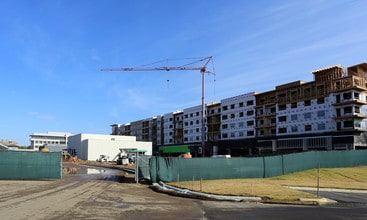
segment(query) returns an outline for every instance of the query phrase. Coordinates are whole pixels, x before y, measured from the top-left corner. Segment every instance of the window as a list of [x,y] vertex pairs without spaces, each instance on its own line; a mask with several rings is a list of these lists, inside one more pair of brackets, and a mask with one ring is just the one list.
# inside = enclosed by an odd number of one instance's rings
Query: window
[[251,106],[254,105],[254,101],[253,100],[249,100],[248,102],[247,100],[247,106]]
[[310,119],[311,117],[311,112],[306,112],[308,113],[304,113],[304,119]]
[[347,121],[344,121],[344,127],[347,128],[352,128],[353,126],[353,121],[351,120]]
[[242,131],[239,132],[239,137],[243,137],[244,136],[244,132]]
[[286,94],[284,93],[280,93],[282,94],[278,94],[278,100],[279,102],[283,102],[286,101]]
[[357,128],[361,128],[361,121],[360,120],[356,120],[354,125],[356,129]]
[[196,124],[199,124],[200,123],[199,120],[196,120]]
[[352,96],[351,92],[347,92],[349,93],[344,93],[343,95],[343,99],[346,100],[348,100],[352,98]]
[[322,124],[318,124],[318,130],[325,130],[325,125],[323,122]]
[[244,122],[239,122],[238,124],[239,128],[243,128],[244,126]]
[[228,134],[227,133],[223,133],[222,136],[222,138],[228,138]]
[[232,114],[230,115],[231,119],[235,118],[235,114]]
[[243,107],[244,105],[243,101],[242,103],[241,101],[239,104],[239,107]]
[[323,110],[317,112],[318,117],[324,117],[325,115],[325,111]]
[[312,125],[305,125],[305,131],[311,131],[312,129]]
[[270,134],[275,135],[276,133],[276,128],[275,130],[274,128],[270,130]]
[[228,110],[228,106],[224,106],[222,107],[223,111],[224,111]]
[[253,126],[254,125],[254,121],[252,120],[248,121],[247,122],[247,126]]
[[264,123],[264,122],[262,119],[258,121],[258,122],[261,127]]
[[223,124],[222,127],[222,129],[227,129],[228,128],[228,124]]
[[336,103],[340,103],[340,95],[338,95],[340,94],[336,95]]
[[233,132],[231,132],[230,135],[230,137],[234,138],[235,137],[235,133]]
[[231,123],[230,126],[231,129],[235,129],[235,123]]
[[239,117],[243,117],[244,115],[243,111],[242,113],[241,111],[239,114]]
[[264,134],[264,130],[260,130],[260,135],[263,136]]
[[292,126],[291,129],[292,132],[298,132],[298,127],[296,126]]
[[284,104],[280,105],[279,104],[278,109],[279,111],[284,110],[286,110],[286,105]]
[[198,133],[199,132],[199,128],[196,128],[196,132]]
[[253,136],[254,135],[254,131],[252,129],[251,131],[247,131],[247,136]]
[[297,103],[295,102],[293,103],[291,103],[291,108],[297,108]]
[[235,104],[231,104],[230,108],[233,109],[235,108]]
[[278,131],[280,133],[286,133],[287,132],[287,128],[279,128]]
[[196,112],[196,116],[199,116],[201,114],[198,112]]
[[272,125],[276,123],[276,118],[271,118],[270,121]]
[[360,113],[360,107],[358,106],[353,107],[355,108],[355,113]]
[[286,120],[286,116],[280,116],[279,118],[278,116],[278,121],[281,122],[285,122]]
[[317,100],[317,104],[321,104],[325,103],[325,102],[324,98],[318,98]]
[[351,114],[352,112],[352,107],[350,106],[346,107],[344,107],[344,114]]
[[304,103],[305,106],[310,106],[311,105],[311,101],[309,100],[305,100]]
[[247,112],[247,116],[250,116],[254,114],[254,111],[252,110],[248,111]]
[[228,118],[228,116],[226,115],[222,115],[222,120],[227,120]]
[[296,114],[292,115],[291,116],[291,120],[293,121],[298,119],[298,115]]

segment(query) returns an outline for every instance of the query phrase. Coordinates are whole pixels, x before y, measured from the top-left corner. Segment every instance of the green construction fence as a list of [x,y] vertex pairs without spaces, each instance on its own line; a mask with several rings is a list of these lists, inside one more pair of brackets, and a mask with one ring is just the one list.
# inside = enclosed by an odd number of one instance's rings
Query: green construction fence
[[215,158],[197,158],[187,159],[181,158],[151,157],[149,164],[150,168],[150,178],[152,183],[161,181],[165,182],[188,181],[203,179],[207,180],[218,179],[249,178],[263,178],[281,175],[305,170],[319,167],[325,168],[351,167],[356,166],[367,165],[367,150],[357,150],[353,151],[319,151],[299,153],[283,155],[258,157]]
[[15,151],[0,151],[0,179],[5,180],[28,180],[51,179],[60,179],[62,176],[62,157],[61,152],[49,152]]

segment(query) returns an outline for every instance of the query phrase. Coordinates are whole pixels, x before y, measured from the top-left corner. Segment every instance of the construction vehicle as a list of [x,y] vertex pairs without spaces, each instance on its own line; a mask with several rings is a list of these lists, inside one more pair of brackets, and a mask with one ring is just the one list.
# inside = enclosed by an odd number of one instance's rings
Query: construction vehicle
[[63,150],[62,153],[63,157],[63,161],[66,162],[77,162],[78,160],[77,156],[72,156],[67,150]]
[[108,162],[109,156],[104,155],[100,155],[100,157],[95,161],[100,162]]
[[123,148],[119,148],[120,152],[114,157],[112,161],[115,161],[116,159],[116,164],[119,165],[125,165],[129,163],[129,161],[127,153]]
[[44,146],[39,147],[39,151],[44,152],[50,152],[49,147],[48,149],[46,145]]

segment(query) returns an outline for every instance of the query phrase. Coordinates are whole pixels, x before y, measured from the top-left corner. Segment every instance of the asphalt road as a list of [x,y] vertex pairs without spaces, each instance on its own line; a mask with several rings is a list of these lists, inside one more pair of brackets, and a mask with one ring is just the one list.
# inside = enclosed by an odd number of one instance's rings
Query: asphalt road
[[[334,200],[338,202],[340,206],[344,205],[345,206],[365,206],[367,209],[367,192],[365,191],[351,190],[344,190],[330,189],[332,190],[325,189],[321,189],[319,192],[320,197],[323,197],[328,198]],[[309,192],[314,194],[317,195],[317,191],[313,190],[301,190],[304,191]]]
[[342,203],[330,206],[323,206],[319,207],[308,206],[281,205],[241,202],[206,201],[177,197],[155,192],[146,185],[134,183],[134,177],[120,170],[100,169],[69,164],[64,168],[67,173],[61,180],[43,181],[0,181],[0,219],[314,219],[367,219],[367,205],[363,203]]

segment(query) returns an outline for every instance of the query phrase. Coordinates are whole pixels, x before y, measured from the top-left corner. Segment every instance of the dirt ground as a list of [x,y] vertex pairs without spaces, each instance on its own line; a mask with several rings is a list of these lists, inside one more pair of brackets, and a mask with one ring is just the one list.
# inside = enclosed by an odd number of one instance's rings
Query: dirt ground
[[93,169],[82,166],[70,164],[64,168],[65,174],[61,180],[29,181],[0,181],[0,219],[123,219],[172,219],[178,216],[185,216],[189,219],[193,219],[202,216],[201,210],[194,205],[195,201],[189,199],[179,198],[153,192],[148,185],[136,184],[132,175],[120,170],[111,170]]
[[177,197],[155,192],[147,185],[135,183],[133,175],[120,170],[91,167],[69,163],[64,165],[65,174],[61,180],[28,181],[18,181],[0,180],[0,219],[33,219],[53,219],[57,220],[82,219],[200,219],[218,220],[223,219],[298,219],[302,220],[315,219],[366,219],[367,217],[365,205],[352,205],[324,207],[315,207],[253,203],[243,202],[217,201],[208,201]]

